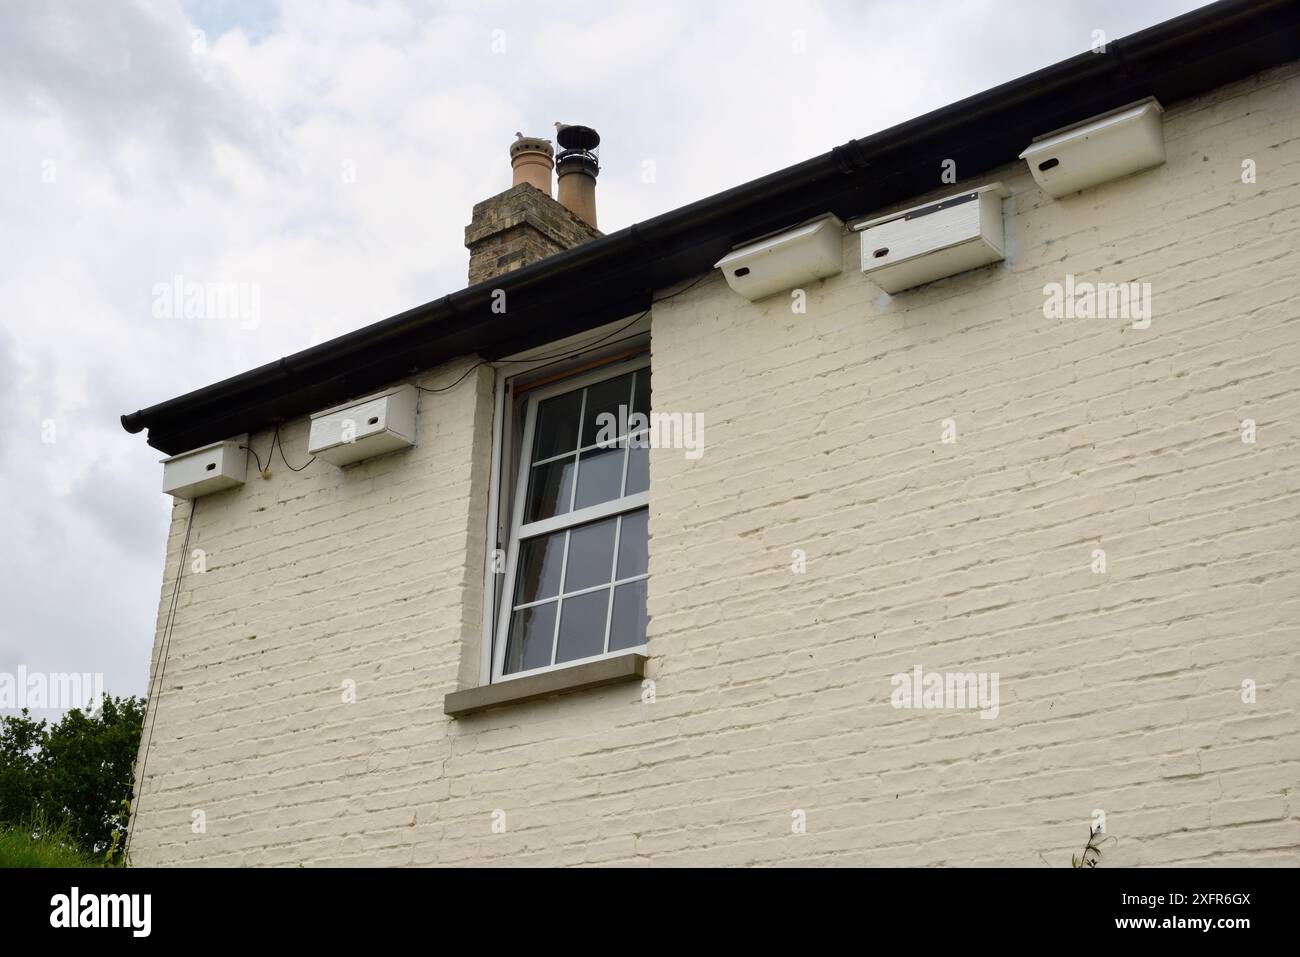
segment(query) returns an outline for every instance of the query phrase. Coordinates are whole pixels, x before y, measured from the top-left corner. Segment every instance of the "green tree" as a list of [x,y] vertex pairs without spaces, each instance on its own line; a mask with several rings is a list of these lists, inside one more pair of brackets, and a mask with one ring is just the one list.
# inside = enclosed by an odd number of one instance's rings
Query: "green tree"
[[26,708],[18,716],[0,716],[0,824],[28,821],[37,816],[40,785],[40,770],[38,762],[46,734],[46,721],[32,721]]
[[0,822],[16,825],[40,819],[66,829],[79,846],[90,853],[101,854],[112,845],[114,832],[125,834],[133,785],[133,769],[143,724],[144,700],[135,698],[104,698],[98,711],[88,714],[79,709],[70,709],[55,725],[32,721],[25,710],[19,715],[0,718]]

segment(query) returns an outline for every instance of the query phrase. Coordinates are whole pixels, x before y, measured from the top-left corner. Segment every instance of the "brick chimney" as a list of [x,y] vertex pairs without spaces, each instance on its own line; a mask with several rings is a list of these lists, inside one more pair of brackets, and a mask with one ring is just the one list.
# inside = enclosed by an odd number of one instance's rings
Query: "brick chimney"
[[555,151],[548,140],[524,136],[518,132],[510,150],[513,178],[512,188],[474,205],[470,224],[465,228],[465,245],[470,250],[469,281],[471,285],[497,277],[603,235],[595,228],[594,176],[589,194],[584,192],[583,201],[590,204],[590,221],[551,197],[551,183]]

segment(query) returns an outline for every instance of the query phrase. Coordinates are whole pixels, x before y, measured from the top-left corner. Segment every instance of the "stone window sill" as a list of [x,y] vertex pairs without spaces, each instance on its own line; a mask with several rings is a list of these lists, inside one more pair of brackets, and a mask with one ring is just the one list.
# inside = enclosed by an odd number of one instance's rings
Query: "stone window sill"
[[460,718],[494,707],[531,701],[554,696],[643,678],[647,656],[636,653],[630,653],[547,672],[533,676],[510,680],[452,692],[444,697],[444,712],[451,717]]

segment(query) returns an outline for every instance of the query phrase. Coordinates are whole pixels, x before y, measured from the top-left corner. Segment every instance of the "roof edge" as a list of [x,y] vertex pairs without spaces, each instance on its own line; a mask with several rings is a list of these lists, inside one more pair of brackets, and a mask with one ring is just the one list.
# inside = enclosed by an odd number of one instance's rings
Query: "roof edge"
[[[1012,161],[1034,134],[1152,94],[1168,105],[1300,57],[1300,0],[1222,0],[1107,44],[1106,53],[1085,52],[791,166],[593,240],[502,276],[468,287],[280,359],[121,417],[122,428],[133,434],[149,428],[149,445],[170,453],[265,426],[352,397],[460,355],[499,356],[648,307],[653,290],[707,271],[719,256],[738,243],[820,213],[833,212],[846,220],[934,188],[922,175],[938,157],[957,157],[964,179]],[[505,288],[511,303],[510,322],[491,311],[492,293]]]

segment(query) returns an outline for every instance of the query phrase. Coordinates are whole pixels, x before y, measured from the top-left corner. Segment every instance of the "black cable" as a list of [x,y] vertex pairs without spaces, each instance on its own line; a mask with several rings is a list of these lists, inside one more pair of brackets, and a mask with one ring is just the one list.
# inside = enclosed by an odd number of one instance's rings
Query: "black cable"
[[[584,344],[575,351],[547,356],[537,356],[525,359],[504,359],[494,360],[496,364],[525,364],[552,360],[561,361],[579,356],[629,328],[648,314],[651,310],[645,310],[624,325],[597,340]],[[439,393],[449,391],[480,367],[491,364],[490,360],[481,360],[470,368],[454,382],[447,386],[436,389],[430,389],[416,385],[418,391],[428,393]]]
[[[573,351],[533,357],[525,359],[505,359],[495,360],[495,364],[527,364],[552,361],[562,361],[580,356],[620,334],[650,314],[652,310],[648,308],[625,324],[598,339],[584,344]],[[432,394],[444,393],[456,387],[478,369],[494,363],[487,360],[480,360],[469,368],[453,382],[447,386],[433,389],[414,384],[418,392]],[[268,468],[277,446],[285,466],[295,472],[300,472],[312,464],[318,456],[313,456],[303,466],[295,467],[288,463],[277,423],[268,455]],[[668,295],[652,301],[651,305],[671,299],[693,288],[711,276],[711,272],[703,274],[686,286]],[[239,446],[247,449],[257,461],[259,472],[263,472],[260,458],[249,446]]]
[[128,864],[133,833],[146,778],[147,761],[151,748],[153,733],[156,723],[156,714],[165,673],[181,583],[189,556],[189,546],[198,498],[192,500],[185,535],[178,562],[177,575],[159,649],[159,662],[157,671],[146,691],[146,712],[144,720],[149,723],[148,734],[141,757],[140,773],[137,778],[141,793],[134,795],[123,854]]
[[[647,309],[622,326],[605,336],[592,342],[584,344],[575,351],[547,356],[537,356],[525,359],[505,359],[495,360],[495,364],[524,364],[552,360],[561,361],[579,356],[629,328],[650,313],[652,309]],[[416,388],[419,392],[434,394],[446,392],[463,382],[468,376],[479,368],[493,363],[487,360],[482,360],[469,368],[456,380],[447,386],[435,389],[426,388],[417,384]],[[668,295],[652,301],[652,305],[669,300],[690,290],[713,274],[708,271],[686,286]]]
[[652,301],[652,304],[666,301],[675,297],[693,288],[706,279],[710,278],[713,274],[711,271],[704,273],[695,280],[686,286],[668,295]]
[[537,356],[525,359],[506,359],[496,360],[500,363],[524,364],[555,359],[559,360],[574,358],[626,330],[649,314],[651,310],[647,309],[622,326],[605,336],[591,342],[585,343],[575,351],[568,353],[559,353],[547,356]]
[[415,387],[419,392],[434,394],[448,391],[458,385],[463,381],[472,373],[481,367],[488,364],[487,360],[482,360],[473,365],[461,376],[456,381],[445,387],[434,389],[430,389],[416,384]]
[[[645,316],[649,310],[636,317],[625,325],[615,330],[608,335],[591,343],[586,343],[576,351],[571,353],[558,354],[554,356],[539,356],[526,359],[507,359],[495,360],[497,364],[506,363],[525,363],[544,362],[551,359],[561,361],[578,356],[605,342],[608,338],[625,330]],[[448,391],[458,385],[479,368],[493,363],[487,360],[482,360],[472,366],[456,380],[448,386],[435,389],[431,389],[416,385],[416,389],[421,392],[434,394]]]
[[[271,452],[273,453],[276,446],[278,445],[282,460],[287,468],[294,472],[299,472],[305,469],[309,466],[316,460],[317,456],[313,455],[304,465],[296,468],[288,463],[280,436],[280,427],[278,422],[275,427]],[[268,468],[270,463],[270,456],[268,456]]]
[[[563,364],[576,356],[562,356],[550,362],[545,362],[528,371],[533,372],[539,372],[551,366]],[[640,332],[620,339],[613,340],[604,344],[611,346],[616,345],[621,342],[630,341],[640,338]],[[537,360],[526,360],[529,361],[539,361]]]
[[[237,448],[249,451],[252,456],[254,457],[257,464],[259,473],[263,472],[264,470],[262,466],[260,458],[254,450],[249,446],[242,445]],[[274,447],[274,438],[272,444]]]

